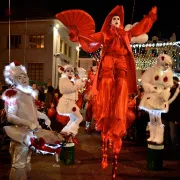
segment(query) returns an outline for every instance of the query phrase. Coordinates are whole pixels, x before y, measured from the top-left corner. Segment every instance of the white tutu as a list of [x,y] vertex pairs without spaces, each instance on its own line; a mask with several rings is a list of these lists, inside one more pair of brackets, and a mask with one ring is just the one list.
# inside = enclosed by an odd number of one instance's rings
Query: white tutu
[[77,111],[78,110],[79,112],[79,107],[75,104],[75,100],[65,98],[61,97],[63,98],[60,98],[57,106],[57,112],[62,115],[67,115],[73,112],[73,108],[75,107]]
[[147,111],[151,111],[155,110],[156,112],[156,110],[160,112],[167,112],[169,108],[168,101],[166,100],[161,96],[157,93],[145,93],[140,103],[140,104],[139,108],[142,109],[146,110]]

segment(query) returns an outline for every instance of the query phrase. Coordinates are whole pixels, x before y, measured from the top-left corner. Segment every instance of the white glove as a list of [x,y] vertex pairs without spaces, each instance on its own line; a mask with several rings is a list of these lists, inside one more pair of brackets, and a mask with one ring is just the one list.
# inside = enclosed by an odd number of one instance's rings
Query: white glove
[[49,128],[51,124],[51,122],[49,118],[48,118],[46,120],[45,118],[45,123]]
[[51,122],[47,115],[38,111],[38,118],[44,119],[45,120],[45,124],[48,126],[52,125],[51,124]]

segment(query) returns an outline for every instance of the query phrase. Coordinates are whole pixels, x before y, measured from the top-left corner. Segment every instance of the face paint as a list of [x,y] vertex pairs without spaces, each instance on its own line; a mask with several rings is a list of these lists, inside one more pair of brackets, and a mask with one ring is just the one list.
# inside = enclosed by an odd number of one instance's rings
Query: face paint
[[66,77],[73,77],[74,76],[74,72],[72,68],[68,68],[65,70],[65,74],[68,76]]
[[169,68],[172,68],[172,60],[165,55],[163,56],[161,56],[158,60],[158,65],[159,65],[161,70],[165,71]]
[[15,77],[15,83],[18,85],[24,86],[28,86],[29,84],[29,79],[27,75],[28,74],[22,73],[18,75]]
[[111,25],[115,26],[117,28],[121,27],[120,26],[120,17],[118,16],[113,16],[113,17],[111,21]]

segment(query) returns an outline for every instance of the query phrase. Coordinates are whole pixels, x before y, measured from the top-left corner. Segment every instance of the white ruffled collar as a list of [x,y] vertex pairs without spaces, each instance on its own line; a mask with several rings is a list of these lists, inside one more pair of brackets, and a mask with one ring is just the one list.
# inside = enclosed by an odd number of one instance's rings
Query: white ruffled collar
[[38,91],[33,90],[31,86],[27,85],[29,86],[25,86],[17,85],[16,88],[17,89],[27,94],[32,94],[30,95],[34,98],[36,98],[38,94]]

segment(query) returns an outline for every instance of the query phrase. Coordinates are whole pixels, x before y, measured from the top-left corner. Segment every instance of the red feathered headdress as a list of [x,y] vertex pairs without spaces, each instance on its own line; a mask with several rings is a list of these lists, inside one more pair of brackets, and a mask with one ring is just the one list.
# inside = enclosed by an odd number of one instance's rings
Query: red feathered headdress
[[111,22],[112,18],[115,16],[119,16],[120,18],[121,27],[122,26],[124,26],[124,10],[123,6],[121,6],[117,5],[108,15],[105,20],[101,30],[103,33],[103,31],[107,31],[107,29],[109,29]]

